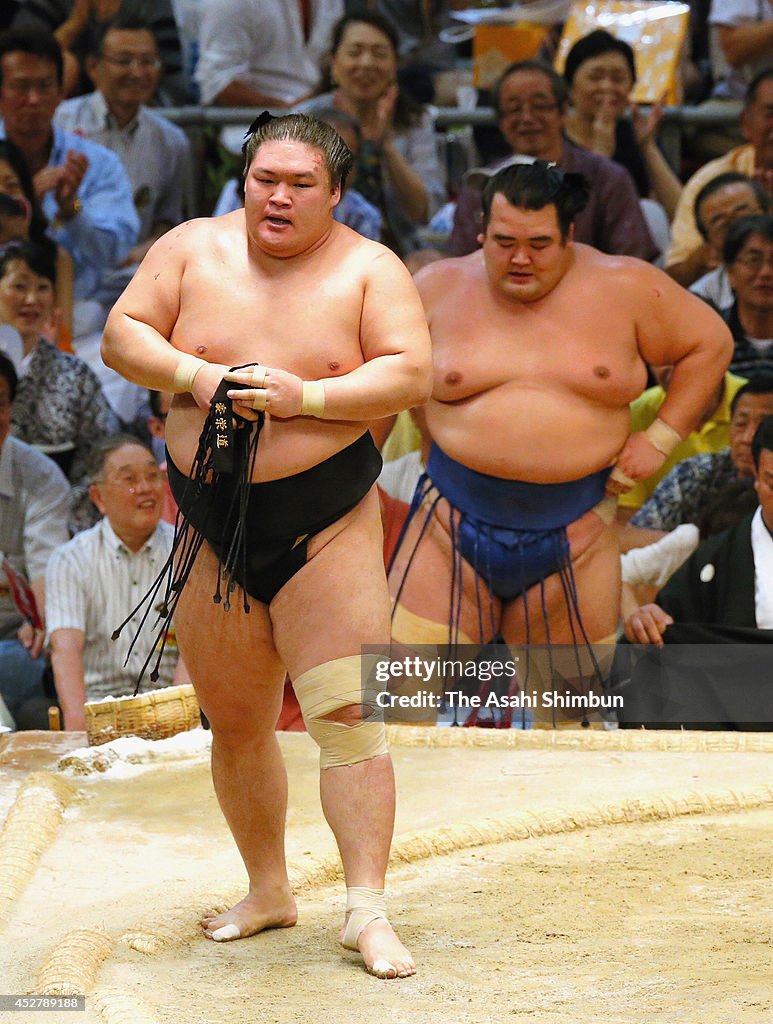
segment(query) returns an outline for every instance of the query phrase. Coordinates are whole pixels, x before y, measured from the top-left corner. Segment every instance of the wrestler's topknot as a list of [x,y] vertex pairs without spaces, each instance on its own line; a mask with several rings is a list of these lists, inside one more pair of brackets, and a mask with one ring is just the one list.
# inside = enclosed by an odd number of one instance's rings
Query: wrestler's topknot
[[549,205],[555,205],[562,238],[566,238],[571,224],[579,212],[586,207],[589,196],[589,186],[586,178],[581,174],[564,172],[556,165],[542,159],[527,163],[517,163],[506,166],[489,178],[483,191],[482,200],[484,229],[488,224],[494,195],[501,192],[511,205],[530,210],[540,210]]
[[249,135],[243,148],[245,160],[243,173],[246,174],[259,147],[266,141],[297,141],[317,150],[322,154],[333,186],[340,185],[343,189],[354,162],[354,157],[342,139],[331,125],[313,116],[305,114],[290,114],[268,119]]

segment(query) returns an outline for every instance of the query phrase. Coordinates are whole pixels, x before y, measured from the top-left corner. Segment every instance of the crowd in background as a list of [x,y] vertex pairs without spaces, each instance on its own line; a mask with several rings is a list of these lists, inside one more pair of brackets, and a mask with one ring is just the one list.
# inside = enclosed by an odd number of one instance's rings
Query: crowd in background
[[[192,213],[193,182],[202,176],[184,131],[163,115],[166,108],[187,103],[245,108],[245,124],[261,109],[310,112],[334,125],[355,155],[355,169],[334,215],[337,220],[398,252],[412,271],[434,259],[469,253],[478,247],[481,187],[489,175],[518,156],[541,157],[589,178],[591,199],[576,221],[575,241],[653,262],[720,311],[736,342],[731,366],[697,429],[675,451],[657,479],[636,488],[620,502],[621,547],[626,585],[620,620],[630,640],[659,643],[666,621],[655,595],[706,534],[706,509],[717,504],[734,522],[755,507],[753,437],[773,406],[773,5],[752,0],[694,0],[682,76],[687,102],[717,110],[740,99],[743,111],[735,130],[687,135],[680,167],[671,166],[658,144],[662,107],[635,108],[629,100],[637,77],[636,54],[625,41],[600,28],[574,43],[561,74],[553,69],[549,48],[506,69],[490,92],[478,91],[477,103],[494,108],[496,125],[465,136],[466,173],[450,180],[445,138],[434,123],[437,106],[455,105],[469,53],[444,40],[452,8],[469,4],[436,0],[206,0],[16,0],[0,16],[0,461],[0,547],[9,567],[27,576],[40,613],[23,618],[11,598],[12,582],[0,573],[0,690],[19,728],[40,727],[42,709],[53,697],[49,640],[54,672],[80,672],[81,692],[92,697],[132,691],[137,665],[114,671],[117,655],[88,644],[105,634],[110,592],[85,596],[77,580],[124,567],[127,616],[143,579],[166,557],[174,511],[163,473],[163,430],[170,395],[149,394],[105,368],[98,351],[107,313],[154,241]],[[384,505],[407,500],[423,464],[421,418],[404,414],[385,444]],[[631,409],[634,430],[653,421],[668,387],[669,367],[649,367],[651,386]],[[239,174],[220,182],[208,212],[223,215],[242,205]],[[227,129],[212,144],[225,167],[234,147]],[[185,676],[175,657],[165,680]]]

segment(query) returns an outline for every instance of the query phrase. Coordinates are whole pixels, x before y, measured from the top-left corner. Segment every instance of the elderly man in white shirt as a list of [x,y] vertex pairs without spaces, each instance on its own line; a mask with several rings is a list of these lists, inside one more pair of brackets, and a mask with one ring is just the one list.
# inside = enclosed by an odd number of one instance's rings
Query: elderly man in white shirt
[[[133,649],[129,650],[144,613],[144,607],[134,613],[127,628],[115,642],[111,638],[115,629],[131,615],[149,591],[170,553],[174,532],[171,526],[161,520],[165,479],[148,447],[128,435],[117,435],[102,443],[92,477],[90,496],[104,517],[96,526],[77,535],[52,554],[46,573],[46,614],[55,684],[67,731],[85,729],[84,701],[132,694],[145,659],[153,652],[158,639],[153,627],[158,618],[152,609]],[[188,680],[170,629],[159,665],[160,685]]]

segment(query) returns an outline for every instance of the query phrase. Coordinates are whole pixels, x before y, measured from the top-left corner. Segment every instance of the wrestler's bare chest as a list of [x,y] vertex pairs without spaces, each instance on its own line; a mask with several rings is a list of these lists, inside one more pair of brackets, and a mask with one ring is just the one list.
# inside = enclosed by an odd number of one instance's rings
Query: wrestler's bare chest
[[247,259],[245,244],[238,251],[229,252],[226,244],[187,262],[181,283],[179,316],[172,335],[173,344],[209,361],[237,365],[254,361],[284,369],[309,380],[347,373],[363,362],[359,337],[364,287],[348,266],[335,266],[326,258],[300,260],[298,264],[270,272]]
[[483,288],[451,294],[431,310],[431,330],[435,376],[433,398],[441,402],[453,402],[507,385],[569,393],[602,405],[621,406],[639,394],[647,375],[637,347],[635,326],[630,315],[614,308],[614,303],[598,289],[591,287],[580,297],[573,291],[563,296],[549,296],[535,303],[496,302]]

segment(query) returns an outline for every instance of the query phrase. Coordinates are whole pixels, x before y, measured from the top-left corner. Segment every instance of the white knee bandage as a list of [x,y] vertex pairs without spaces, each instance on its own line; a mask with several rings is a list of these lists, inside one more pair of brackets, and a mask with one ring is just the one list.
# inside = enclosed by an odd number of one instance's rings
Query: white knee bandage
[[[387,753],[386,734],[382,711],[367,705],[367,691],[363,684],[368,677],[368,662],[373,658],[352,656],[321,664],[311,669],[294,681],[293,686],[309,733],[320,747],[320,763],[322,768],[350,765]],[[362,705],[364,718],[355,724],[349,725],[325,717],[351,705]]]

